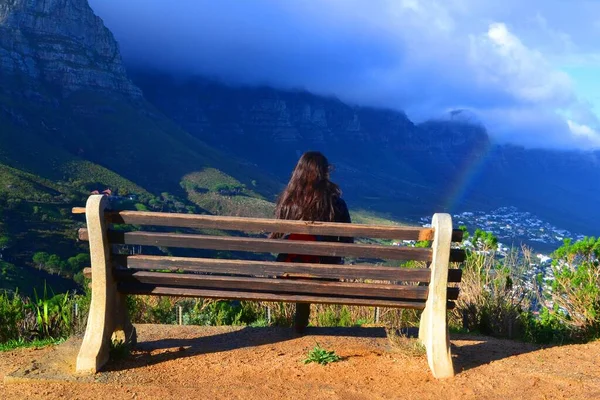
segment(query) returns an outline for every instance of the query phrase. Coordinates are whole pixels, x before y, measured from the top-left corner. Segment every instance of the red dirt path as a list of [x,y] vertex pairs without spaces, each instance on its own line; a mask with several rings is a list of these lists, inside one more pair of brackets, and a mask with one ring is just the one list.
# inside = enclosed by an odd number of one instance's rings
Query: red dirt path
[[[193,327],[189,326],[139,325],[138,330],[140,345],[124,360],[110,362],[105,371],[91,377],[72,377],[73,363],[79,341],[76,337],[58,346],[41,349],[23,349],[0,354],[0,394],[0,399],[179,399],[303,399],[307,398],[338,399],[600,399],[600,340],[589,344],[539,348],[529,344],[468,335],[451,335],[453,354],[457,376],[447,380],[436,380],[431,376],[424,355],[415,350],[411,340],[391,341],[382,328],[309,328],[305,336],[294,335],[288,328]],[[343,357],[342,361],[325,366],[301,363],[316,342]]]

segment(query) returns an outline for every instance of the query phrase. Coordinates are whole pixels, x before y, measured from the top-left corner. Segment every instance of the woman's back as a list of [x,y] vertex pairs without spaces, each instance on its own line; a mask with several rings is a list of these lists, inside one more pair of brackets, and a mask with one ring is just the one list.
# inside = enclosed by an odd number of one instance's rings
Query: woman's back
[[[307,152],[300,159],[292,174],[290,181],[278,200],[275,215],[280,219],[350,223],[351,219],[346,203],[341,197],[341,191],[337,185],[329,180],[330,165],[325,156],[318,152]],[[354,239],[345,237],[322,236],[313,238],[320,241],[350,243]],[[321,263],[338,264],[343,262],[341,257],[319,257]],[[296,236],[287,236],[280,233],[276,233],[271,236],[277,238],[290,238],[294,240]],[[277,261],[283,261],[291,259],[289,254],[280,254]]]
[[[341,197],[341,191],[337,185],[329,180],[330,166],[325,156],[318,152],[307,152],[301,157],[292,174],[290,181],[278,199],[275,214],[276,218],[282,219],[350,223],[351,219],[346,203]],[[304,262],[330,264],[341,264],[344,260],[340,257],[296,255],[292,254],[279,254],[276,261],[289,262]],[[354,238],[330,236],[296,235],[286,235],[282,233],[273,233],[270,237],[297,240],[310,240],[352,243]],[[297,302],[294,326],[298,332],[302,332],[308,324],[310,304]]]

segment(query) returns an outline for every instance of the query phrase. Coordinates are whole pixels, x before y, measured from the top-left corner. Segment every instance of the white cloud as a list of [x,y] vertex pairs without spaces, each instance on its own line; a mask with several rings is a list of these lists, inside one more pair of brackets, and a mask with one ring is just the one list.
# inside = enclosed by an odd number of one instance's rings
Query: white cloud
[[600,145],[600,133],[590,127],[586,125],[579,124],[571,120],[567,120],[568,125],[571,132],[576,136],[580,136],[587,139],[592,143],[596,143],[596,145]]
[[527,48],[518,37],[509,31],[504,23],[491,23],[486,34],[471,37],[470,62],[482,84],[498,85],[505,91],[519,100],[534,104],[545,101],[549,105],[562,106],[573,100],[572,84],[569,77],[566,73],[552,68],[540,52]]

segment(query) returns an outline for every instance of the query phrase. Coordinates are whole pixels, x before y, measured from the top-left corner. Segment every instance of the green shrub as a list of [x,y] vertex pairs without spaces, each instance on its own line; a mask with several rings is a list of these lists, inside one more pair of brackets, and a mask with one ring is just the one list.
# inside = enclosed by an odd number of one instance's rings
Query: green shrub
[[587,237],[574,243],[567,238],[562,246],[553,253],[553,266],[554,278],[550,283],[551,290],[547,290],[545,296],[550,314],[563,325],[567,326],[573,339],[584,340],[600,337],[600,238]]
[[56,295],[48,297],[47,287],[44,284],[43,296],[39,297],[36,290],[34,288],[34,300],[26,306],[33,311],[36,319],[36,336],[39,338],[58,338],[66,336],[71,333],[72,325],[72,301],[71,297],[68,293]]
[[331,306],[326,308],[320,312],[317,312],[316,318],[317,320],[318,326],[325,327],[350,327],[356,325],[353,321],[353,319],[349,309],[347,306]]
[[245,325],[253,323],[262,317],[256,309],[256,305],[250,302],[230,301],[224,301],[208,301],[199,308],[196,314],[196,318],[200,325]]
[[24,304],[22,299],[17,293],[11,294],[4,292],[0,294],[0,343],[6,342],[19,339],[21,335],[20,328],[24,318]]
[[227,301],[223,300],[217,301],[209,299],[188,300],[176,301],[176,299],[169,297],[129,296],[127,302],[131,320],[135,323],[179,324],[178,315],[178,307],[182,307],[182,324],[187,325],[219,326],[224,325],[249,325],[261,319],[266,319],[264,311],[258,303],[254,302]]
[[271,316],[272,324],[276,326],[287,327],[292,327],[293,323],[295,311],[295,304],[289,303],[277,302],[279,303],[271,303]]
[[523,328],[522,338],[529,342],[541,344],[559,343],[563,343],[570,340],[568,330],[565,325],[544,307],[540,312],[538,317],[529,312],[523,313],[521,317]]
[[148,211],[148,209],[144,204],[140,203],[136,203],[134,206],[137,211]]
[[75,273],[82,271],[85,267],[89,267],[91,262],[90,258],[89,253],[81,253],[77,255],[68,259],[67,260],[67,264],[70,272]]
[[330,308],[327,309],[323,311],[325,312],[318,313],[317,316],[318,326],[325,327],[330,327],[337,326],[338,319],[334,311]]
[[460,295],[456,303],[456,307],[451,314],[450,323],[452,327],[463,327],[470,331],[475,331],[492,336],[513,338],[520,336],[522,320],[521,314],[529,308],[534,294],[527,290],[524,280],[526,269],[531,265],[529,249],[514,250],[501,260],[496,257],[497,240],[492,234],[477,230],[471,240],[473,248],[468,250],[466,260],[462,268],[463,272],[460,287]]
[[269,325],[268,321],[266,319],[262,318],[261,318],[249,324],[250,327],[268,327]]
[[130,318],[132,322],[137,323],[166,324],[172,324],[176,323],[176,317],[173,298],[158,296],[160,297],[140,296],[127,296],[127,305]]
[[[0,293],[0,343],[4,343],[5,348],[21,347],[32,342],[44,343],[48,340],[54,342],[67,337],[73,333],[82,331],[87,319],[90,301],[89,290],[84,296],[74,295],[68,293],[49,296],[46,286],[40,297],[34,289],[34,300],[22,296],[17,293],[12,294]],[[77,305],[77,317],[73,318],[75,305]]]
[[35,339],[30,341],[22,338],[17,339],[13,339],[6,342],[0,342],[0,352],[13,350],[19,348],[35,347],[37,348],[44,347],[50,345],[54,345],[62,343],[66,339],[64,338],[55,339],[51,338],[41,339]]

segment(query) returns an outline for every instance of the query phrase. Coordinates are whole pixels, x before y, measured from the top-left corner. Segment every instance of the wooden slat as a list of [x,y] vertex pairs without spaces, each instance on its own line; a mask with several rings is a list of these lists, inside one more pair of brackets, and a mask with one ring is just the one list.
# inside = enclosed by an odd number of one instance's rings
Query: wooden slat
[[[403,301],[380,299],[361,299],[345,297],[330,297],[281,294],[265,293],[257,293],[237,291],[228,291],[204,289],[185,289],[160,286],[144,285],[133,283],[119,283],[118,288],[121,293],[128,294],[204,298],[210,298],[226,300],[272,301],[273,302],[293,302],[323,304],[337,304],[361,306],[375,306],[395,308],[401,308],[422,310],[425,306],[425,302],[419,301]],[[449,301],[447,306],[449,310],[455,308],[455,302]]]
[[117,277],[121,281],[164,286],[177,286],[199,288],[205,288],[225,290],[237,290],[253,292],[264,292],[321,295],[342,295],[350,297],[372,297],[418,300],[426,300],[428,288],[424,286],[405,286],[385,284],[370,284],[347,282],[318,281],[302,279],[276,279],[187,274],[121,270],[116,270]]
[[[374,258],[400,260],[431,261],[432,252],[431,248],[402,247],[396,246],[352,244],[333,242],[297,241],[254,238],[184,234],[147,232],[140,231],[132,232],[108,231],[109,241],[114,244],[139,245],[219,250],[226,251],[240,251],[262,253],[286,253],[321,256],[352,257]],[[465,251],[460,249],[451,249],[450,262],[463,262],[466,257]],[[79,240],[88,240],[87,230],[82,228],[79,232]]]
[[[350,279],[380,280],[412,282],[429,282],[431,271],[426,268],[404,268],[368,265],[342,265],[295,263],[284,263],[269,261],[233,260],[202,258],[172,257],[138,255],[117,257],[119,265],[138,270],[164,270],[260,276],[306,277],[315,278]],[[462,270],[458,269],[449,269],[449,282],[460,282]]]
[[[108,221],[112,223],[121,224],[163,226],[186,228],[233,230],[249,232],[269,232],[298,233],[337,236],[378,238],[396,240],[433,240],[433,228],[379,225],[353,224],[312,221],[302,221],[271,219],[189,214],[136,211],[113,211],[106,214]],[[460,242],[463,234],[461,230],[456,230],[453,235],[453,241]],[[73,213],[85,213],[85,208],[73,208]]]
[[[166,233],[145,232],[141,231],[135,232],[108,231],[109,241],[114,244],[139,245],[219,250],[226,251],[240,251],[262,253],[286,253],[321,256],[378,258],[384,259],[430,261],[432,252],[430,248],[422,248],[376,245],[354,244],[331,242],[300,241],[237,237]],[[79,236],[80,240],[87,240],[87,231],[82,229]]]
[[169,296],[210,298],[228,300],[272,301],[275,302],[292,302],[322,304],[339,304],[363,306],[376,306],[415,309],[424,309],[425,301],[413,301],[386,299],[371,299],[344,297],[336,297],[290,294],[268,293],[249,292],[245,291],[183,288],[149,285],[122,282],[118,284],[118,288],[121,293],[130,294],[156,295]]
[[452,242],[462,242],[464,234],[465,233],[461,230],[459,229],[453,229],[452,234]]
[[450,261],[453,262],[457,262],[461,263],[465,261],[466,259],[466,253],[464,249],[451,249],[450,252]]
[[[166,286],[178,286],[190,288],[197,288],[227,290],[236,290],[252,292],[287,293],[300,294],[376,298],[420,300],[426,300],[429,288],[425,286],[382,284],[330,281],[320,281],[301,279],[276,279],[187,274],[139,271],[116,269],[115,274],[119,281]],[[448,299],[453,300],[458,297],[458,288],[448,288]]]

